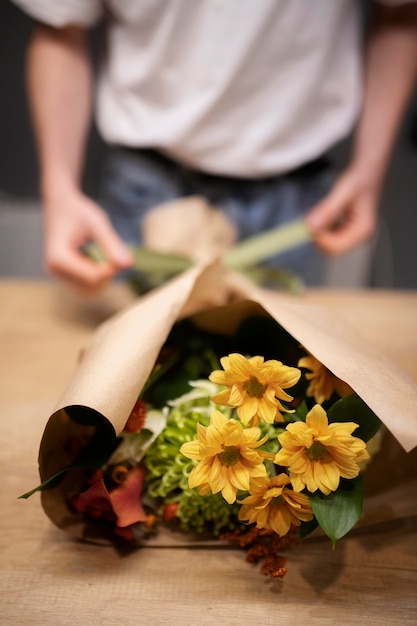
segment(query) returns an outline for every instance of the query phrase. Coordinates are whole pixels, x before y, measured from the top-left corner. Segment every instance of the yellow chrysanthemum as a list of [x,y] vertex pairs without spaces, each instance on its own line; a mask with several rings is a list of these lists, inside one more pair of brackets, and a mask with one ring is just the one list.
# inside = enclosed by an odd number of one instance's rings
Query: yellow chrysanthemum
[[256,356],[248,359],[238,353],[234,353],[221,359],[221,364],[225,371],[217,370],[210,375],[210,380],[227,388],[213,397],[213,401],[219,404],[237,408],[237,414],[244,424],[258,425],[261,419],[272,424],[284,409],[279,400],[292,401],[292,397],[283,390],[297,384],[301,374],[299,369],[287,366],[276,360],[269,360],[264,362],[264,357]]
[[259,440],[260,434],[260,429],[256,427],[244,429],[241,423],[234,419],[229,419],[218,411],[214,411],[211,416],[210,424],[207,428],[198,423],[197,440],[183,444],[180,450],[188,458],[200,461],[193,469],[189,477],[189,484],[191,488],[198,487],[200,495],[221,492],[226,501],[230,503],[235,502],[238,489],[248,491],[251,479],[266,476],[264,461],[269,455],[255,449],[267,441],[267,435]]
[[298,367],[310,370],[306,375],[306,379],[310,381],[309,385],[306,392],[306,395],[314,398],[317,403],[321,404],[330,398],[334,391],[341,396],[349,395],[353,391],[345,382],[338,378],[324,365],[311,354],[301,358],[298,362]]
[[283,473],[272,478],[264,478],[251,485],[251,495],[247,497],[241,502],[242,506],[239,512],[239,519],[253,523],[259,528],[271,529],[281,536],[286,536],[292,525],[299,526],[302,521],[309,521],[313,519],[312,509],[307,496],[287,488],[291,478]]
[[276,455],[274,462],[279,465],[288,467],[290,478],[295,491],[302,491],[305,487],[311,492],[318,490],[327,495],[338,488],[341,477],[351,479],[356,477],[360,470],[358,463],[369,458],[365,442],[351,434],[357,428],[357,424],[350,422],[329,424],[326,411],[317,403],[307,415],[305,423],[300,421],[288,425],[285,432],[277,437],[282,447]]

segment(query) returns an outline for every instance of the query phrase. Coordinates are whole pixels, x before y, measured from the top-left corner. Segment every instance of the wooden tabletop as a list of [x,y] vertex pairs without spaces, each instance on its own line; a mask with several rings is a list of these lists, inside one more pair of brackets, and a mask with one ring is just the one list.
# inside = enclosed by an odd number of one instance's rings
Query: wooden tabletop
[[[319,536],[292,550],[285,580],[272,583],[259,573],[258,568],[245,562],[244,553],[236,549],[144,548],[123,555],[110,548],[78,542],[53,527],[41,508],[38,494],[26,501],[16,497],[37,483],[37,452],[45,424],[74,370],[79,353],[98,323],[120,307],[131,298],[122,286],[113,286],[97,299],[85,302],[50,282],[0,281],[0,466],[1,470],[0,555],[0,623],[9,626],[117,625],[160,624],[188,626],[206,625],[277,624],[417,624],[417,512],[408,502],[416,501],[416,494],[410,492],[404,514],[383,523],[376,520],[354,531],[332,550],[328,540]],[[417,382],[417,292],[310,290],[302,297],[331,306],[364,336]],[[415,451],[408,456],[396,449],[396,462],[417,466]],[[389,508],[389,489],[384,496],[384,485],[379,485],[381,502]]]

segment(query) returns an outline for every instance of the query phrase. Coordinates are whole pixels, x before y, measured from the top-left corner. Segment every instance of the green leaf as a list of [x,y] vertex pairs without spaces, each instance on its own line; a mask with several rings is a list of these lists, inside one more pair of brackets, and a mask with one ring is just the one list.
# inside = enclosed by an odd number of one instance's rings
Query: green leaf
[[289,292],[295,294],[301,294],[304,290],[305,286],[301,278],[294,273],[284,269],[275,267],[266,263],[261,263],[252,267],[240,268],[239,271],[257,285],[262,287]]
[[[138,295],[142,295],[148,292],[188,269],[193,265],[193,261],[185,257],[173,254],[162,253],[139,246],[132,246],[130,247],[134,260],[133,266],[129,271],[129,283],[134,292]],[[82,250],[84,254],[93,260],[99,263],[105,261],[106,257],[102,249],[94,243],[90,243],[83,246]]]
[[276,227],[254,236],[246,239],[233,246],[228,252],[223,255],[223,262],[226,267],[236,270],[241,270],[255,265],[264,260],[292,249],[306,243],[312,238],[304,219],[300,218]]
[[33,495],[37,492],[55,488],[61,481],[67,472],[73,466],[67,466],[37,486],[31,490],[19,496],[18,495],[18,499],[27,499]]
[[329,409],[328,414],[329,423],[340,422],[354,422],[360,426],[353,432],[354,436],[359,438],[366,442],[375,435],[381,425],[381,421],[377,416],[357,394],[352,394],[339,400]]
[[348,481],[342,481],[341,485],[337,491],[325,496],[319,493],[309,494],[308,495],[313,512],[318,523],[322,529],[332,541],[333,549],[337,541],[349,532],[360,519],[362,512],[364,488],[364,483],[361,475],[356,478]]
[[[301,421],[305,422],[308,411],[308,407],[307,403],[304,398],[300,403],[295,409],[294,412],[287,412],[283,414],[286,422],[290,423],[293,422]],[[286,406],[284,402],[282,404]]]
[[[163,253],[139,246],[132,246],[130,248],[134,258],[134,267],[145,273],[160,273],[170,275],[174,275],[182,272],[191,267],[194,263],[189,259],[179,255]],[[101,262],[106,260],[106,256],[100,247],[93,243],[88,243],[83,248],[83,253],[94,261]]]

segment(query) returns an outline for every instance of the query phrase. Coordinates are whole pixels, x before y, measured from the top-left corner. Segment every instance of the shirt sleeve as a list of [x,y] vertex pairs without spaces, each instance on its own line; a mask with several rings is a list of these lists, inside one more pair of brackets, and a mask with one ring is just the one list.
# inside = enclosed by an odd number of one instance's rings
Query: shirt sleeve
[[103,11],[102,0],[12,0],[20,9],[36,20],[54,27],[60,28],[72,25],[91,27],[99,21]]

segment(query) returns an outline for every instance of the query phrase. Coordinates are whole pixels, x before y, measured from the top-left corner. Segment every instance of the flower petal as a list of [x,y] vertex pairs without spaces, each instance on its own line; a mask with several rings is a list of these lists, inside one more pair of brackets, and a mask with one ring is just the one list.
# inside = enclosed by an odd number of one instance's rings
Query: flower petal
[[138,522],[144,522],[147,518],[141,503],[141,496],[145,472],[143,466],[137,466],[130,470],[125,481],[115,489],[110,492],[110,499],[117,518],[117,526],[122,527],[126,527]]

